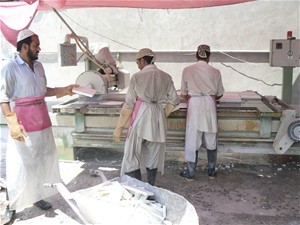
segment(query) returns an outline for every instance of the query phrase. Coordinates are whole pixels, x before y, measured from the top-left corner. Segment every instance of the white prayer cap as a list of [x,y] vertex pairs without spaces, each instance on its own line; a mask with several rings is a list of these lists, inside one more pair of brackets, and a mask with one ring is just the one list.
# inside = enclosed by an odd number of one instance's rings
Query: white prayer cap
[[25,30],[22,30],[18,33],[17,42],[21,41],[31,36],[36,35],[34,32],[28,29],[23,29]]

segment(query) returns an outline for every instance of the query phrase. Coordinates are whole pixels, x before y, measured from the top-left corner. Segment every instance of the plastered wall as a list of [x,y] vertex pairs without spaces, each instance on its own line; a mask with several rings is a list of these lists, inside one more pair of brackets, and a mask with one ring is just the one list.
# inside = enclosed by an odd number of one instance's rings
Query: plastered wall
[[[300,39],[299,23],[300,1],[255,1],[241,4],[195,9],[160,10],[156,9],[105,8],[74,9],[58,11],[77,35],[87,37],[91,48],[98,43],[107,43],[112,50],[137,50],[144,47],[148,47],[154,50],[195,50],[199,44],[205,43],[210,45],[213,50],[265,51],[269,49],[271,39],[285,39],[287,31],[291,30],[296,38]],[[223,81],[226,91],[233,91],[254,90],[264,95],[272,95],[281,96],[281,89],[282,75],[282,68],[271,67],[267,64],[255,63],[233,63],[226,65],[218,63],[211,64],[220,69],[223,76]],[[30,28],[39,34],[43,54],[56,52],[59,44],[64,42],[65,37],[70,31],[67,27],[53,11],[38,12]],[[74,82],[79,74],[85,70],[83,63],[79,63],[77,67],[62,67],[57,63],[49,63],[45,60],[44,65],[46,70],[49,86],[60,86]],[[170,64],[160,63],[158,58],[157,65],[172,75],[176,88],[180,88],[181,70],[188,64],[179,62]],[[1,37],[1,59],[8,59],[13,53],[15,49]],[[139,70],[134,62],[122,62],[123,66],[132,74]],[[294,68],[294,81],[299,75],[299,68]],[[2,65],[6,60],[2,60]],[[263,80],[266,84],[258,80]]]

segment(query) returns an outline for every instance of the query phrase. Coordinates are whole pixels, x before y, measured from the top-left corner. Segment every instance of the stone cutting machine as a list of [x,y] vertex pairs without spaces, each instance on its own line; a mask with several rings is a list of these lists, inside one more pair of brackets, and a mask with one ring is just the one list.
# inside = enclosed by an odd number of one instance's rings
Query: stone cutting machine
[[[219,131],[218,136],[219,142],[218,150],[223,152],[232,153],[279,154],[299,154],[299,143],[300,137],[299,133],[300,121],[297,117],[297,111],[284,103],[279,99],[274,96],[262,96],[256,92],[252,91],[244,91],[242,92],[227,92],[220,101],[217,106],[218,126]],[[116,126],[122,105],[125,99],[125,94],[121,93],[105,93],[93,99],[81,98],[60,104],[53,107],[53,112],[57,113],[56,117],[60,126],[73,128],[70,133],[72,142],[68,144],[73,146],[74,159],[77,158],[78,150],[83,147],[110,149],[124,148],[125,135],[120,143],[114,143],[112,137],[113,131]],[[185,127],[186,119],[186,103],[182,100],[177,111],[172,112],[170,116],[167,120],[168,129],[167,136],[167,155],[177,157],[184,152]],[[98,86],[101,90],[100,82]]]
[[[243,91],[241,92],[226,92],[217,105],[218,127],[219,131],[218,136],[218,150],[224,152],[282,154],[300,154],[299,148],[300,138],[300,123],[299,108],[298,110],[280,100],[275,96],[263,96],[254,91]],[[98,68],[90,69],[80,74],[75,82],[81,86],[93,88],[98,91],[92,98],[81,96],[75,99],[53,106],[52,110],[55,115],[55,123],[59,127],[69,128],[70,132],[64,135],[64,142],[73,147],[73,155],[76,160],[78,151],[82,147],[100,148],[123,148],[124,140],[119,143],[114,143],[112,137],[113,131],[117,125],[118,118],[123,104],[125,100],[125,90],[129,83],[130,75],[125,69],[117,69],[112,61],[113,60],[108,48],[104,48],[96,57],[100,61],[110,70],[105,72]],[[183,153],[184,147],[186,115],[186,103],[182,99],[178,110],[173,112],[167,120],[168,125],[167,142],[167,153],[171,151],[173,156],[177,154],[173,151]]]

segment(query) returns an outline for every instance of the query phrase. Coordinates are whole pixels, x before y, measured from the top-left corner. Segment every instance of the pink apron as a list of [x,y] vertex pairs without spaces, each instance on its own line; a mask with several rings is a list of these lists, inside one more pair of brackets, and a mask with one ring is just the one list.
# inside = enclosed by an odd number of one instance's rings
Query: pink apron
[[46,102],[44,101],[45,97],[44,95],[42,96],[35,97],[19,98],[15,99],[15,105],[14,110],[17,116],[18,121],[24,128],[26,132],[40,131],[50,127],[52,125],[51,122],[48,111]]
[[138,98],[136,102],[135,103],[133,111],[131,117],[128,130],[126,137],[126,140],[128,136],[133,123],[134,122],[139,109],[142,102],[141,98]]

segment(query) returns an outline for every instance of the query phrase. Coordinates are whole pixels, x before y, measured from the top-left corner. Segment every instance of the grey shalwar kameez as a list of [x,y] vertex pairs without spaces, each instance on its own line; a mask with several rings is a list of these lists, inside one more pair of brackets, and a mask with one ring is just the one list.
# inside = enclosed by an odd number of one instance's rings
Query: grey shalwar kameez
[[163,104],[169,102],[175,105],[179,105],[179,99],[174,86],[172,79],[170,75],[158,69],[153,63],[144,67],[143,69],[132,76],[126,97],[125,103],[128,108],[134,108],[133,114],[134,116],[131,126],[129,127],[124,149],[124,154],[121,171],[121,176],[125,173],[140,169],[146,167],[150,169],[156,168],[163,173],[166,143],[166,135],[167,127]]

